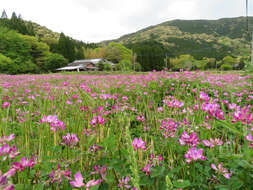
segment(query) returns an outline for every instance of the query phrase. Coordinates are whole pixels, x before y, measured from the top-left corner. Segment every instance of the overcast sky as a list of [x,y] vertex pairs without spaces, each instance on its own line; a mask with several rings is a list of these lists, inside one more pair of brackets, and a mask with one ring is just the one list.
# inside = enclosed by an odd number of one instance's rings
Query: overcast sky
[[[176,19],[215,19],[227,17],[232,17],[245,16],[245,0],[0,0],[0,11],[5,9],[9,17],[13,11],[22,15],[23,19],[33,21],[50,29],[56,32],[62,32],[76,39],[86,42],[99,42],[105,40],[114,39],[126,34],[134,32],[148,26],[158,24],[165,21]],[[253,0],[249,0],[249,15],[253,16]]]

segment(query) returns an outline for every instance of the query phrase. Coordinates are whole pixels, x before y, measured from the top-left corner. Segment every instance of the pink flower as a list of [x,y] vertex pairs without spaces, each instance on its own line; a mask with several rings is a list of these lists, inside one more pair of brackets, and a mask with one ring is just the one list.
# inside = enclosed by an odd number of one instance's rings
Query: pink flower
[[174,121],[173,119],[167,118],[161,122],[160,129],[162,131],[162,135],[166,138],[170,137],[174,137],[175,135],[175,133],[177,129],[177,125]]
[[96,180],[91,180],[85,185],[83,182],[83,178],[80,172],[81,171],[77,172],[74,176],[75,180],[74,181],[70,181],[71,186],[74,187],[81,187],[85,186],[86,188],[86,190],[89,190],[89,187],[94,186],[102,182],[102,180],[101,179],[94,181]]
[[33,159],[29,160],[27,158],[23,157],[20,159],[20,162],[15,162],[13,163],[13,167],[15,170],[19,170],[22,171],[27,167],[33,167],[34,165],[34,161]]
[[253,116],[249,109],[247,108],[243,108],[245,109],[237,109],[233,114],[234,119],[233,122],[237,122],[240,121],[244,124],[249,124],[253,123]]
[[245,139],[251,142],[249,146],[251,149],[253,146],[253,137],[251,133],[248,133],[250,134],[246,136]]
[[205,92],[201,91],[200,92],[200,97],[199,95],[200,100],[207,102],[211,99],[209,97]]
[[2,109],[6,108],[10,106],[10,103],[8,102],[3,102],[2,107],[1,105]]
[[229,173],[227,169],[225,168],[223,168],[223,164],[222,163],[218,164],[218,169],[215,164],[212,163],[211,166],[212,170],[213,169],[224,176],[226,179],[230,179],[230,178],[232,174],[232,172]]
[[98,116],[94,116],[91,121],[90,124],[94,126],[94,128],[97,124],[104,125],[105,123],[105,119],[101,117],[103,116],[100,115]]
[[141,149],[146,150],[145,144],[146,144],[142,139],[142,138],[137,139],[139,138],[134,138],[132,145],[133,145],[134,149],[134,150]]
[[145,173],[145,175],[149,176],[151,172],[151,164],[146,164],[145,167],[142,168],[143,173]]
[[128,176],[124,178],[123,176],[122,179],[119,180],[118,188],[119,187],[121,189],[126,189],[124,188],[129,189],[131,188],[131,185],[128,184],[130,180],[130,179]]
[[70,174],[71,176],[71,171],[69,170],[61,170],[61,167],[58,163],[57,168],[57,170],[56,170],[53,168],[51,173],[48,175],[50,180],[50,183],[53,184],[56,182],[58,182],[60,185],[62,182],[62,177],[66,178],[67,180],[71,180]]
[[70,146],[70,148],[71,148],[76,145],[79,141],[79,140],[75,134],[71,134],[70,136],[70,133],[67,133],[67,135],[62,137],[63,140],[64,141],[60,144]]
[[179,140],[180,145],[187,145],[195,147],[199,142],[198,136],[197,136],[195,132],[194,131],[191,135],[187,135],[189,134],[185,131],[184,132]]
[[87,182],[86,186],[86,190],[89,190],[89,187],[94,186],[101,183],[103,181],[100,179],[96,180],[91,180]]
[[205,147],[206,146],[212,148],[216,146],[214,145],[221,146],[223,143],[223,141],[217,138],[214,139],[210,138],[210,141],[206,140],[204,140],[202,141]]
[[123,96],[122,99],[123,101],[127,101],[128,99],[128,97],[127,96]]
[[13,159],[21,153],[17,152],[17,149],[15,145],[11,147],[9,144],[5,144],[2,146],[0,146],[0,156],[3,156],[2,161],[3,159],[3,161],[7,159],[8,156],[10,159]]
[[10,134],[9,136],[4,136],[1,138],[0,136],[0,145],[2,144],[6,144],[4,143],[14,140],[15,136],[14,134]]
[[199,159],[204,160],[206,160],[206,157],[203,156],[203,151],[205,150],[201,149],[196,149],[196,147],[192,147],[194,148],[190,148],[187,153],[186,153],[184,157],[185,157],[187,163],[189,163],[193,160],[195,161]]
[[100,166],[96,165],[95,167],[94,165],[94,170],[96,171],[90,172],[91,175],[98,174],[100,175],[103,180],[106,176],[107,174],[107,167],[105,166]]
[[86,185],[83,183],[83,178],[80,172],[81,171],[77,172],[74,176],[75,180],[70,182],[71,186],[74,187],[82,187]]

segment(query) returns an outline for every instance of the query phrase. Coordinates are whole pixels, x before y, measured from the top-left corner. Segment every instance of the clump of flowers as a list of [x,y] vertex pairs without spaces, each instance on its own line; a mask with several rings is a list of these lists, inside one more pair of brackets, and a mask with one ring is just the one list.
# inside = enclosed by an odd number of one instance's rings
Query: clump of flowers
[[49,180],[48,182],[51,184],[53,184],[57,182],[57,183],[61,184],[62,182],[62,177],[68,180],[71,180],[71,176],[70,176],[72,172],[69,170],[62,170],[60,165],[58,163],[56,171],[53,167],[51,174],[50,172],[49,176],[48,174]]
[[163,100],[164,105],[165,104],[170,108],[180,108],[184,106],[184,102],[182,101],[177,100],[175,97],[171,96],[167,97],[165,97],[167,98]]
[[14,190],[14,185],[9,182],[8,179],[9,176],[11,176],[7,174],[9,173],[2,174],[1,169],[0,172],[0,189],[5,190]]
[[95,165],[94,167],[94,171],[89,173],[92,175],[99,174],[100,175],[102,179],[106,179],[105,178],[107,174],[107,168],[108,167],[104,166]]
[[126,177],[122,177],[119,181],[118,187],[121,189],[130,189],[131,187],[131,185],[129,185],[130,179],[127,175]]
[[105,119],[101,117],[103,116],[99,115],[98,116],[94,116],[91,121],[90,124],[94,126],[94,128],[97,124],[104,125],[105,123]]
[[134,138],[132,145],[133,145],[134,149],[134,150],[141,149],[146,150],[146,146],[145,148],[146,143],[142,140],[142,138],[137,139],[139,138]]
[[177,125],[174,121],[173,119],[168,118],[166,119],[161,121],[160,130],[162,131],[162,135],[166,138],[170,137],[174,137],[175,135],[175,133],[177,129]]
[[223,164],[222,163],[218,164],[218,167],[216,167],[216,165],[212,163],[211,166],[212,170],[213,169],[218,173],[222,175],[227,179],[231,179],[230,178],[232,174],[232,172],[227,172],[229,171],[225,168],[223,168]]
[[151,172],[151,164],[150,163],[146,164],[142,169],[142,172],[146,174],[145,175],[149,176]]
[[8,136],[4,136],[1,138],[0,136],[0,156],[2,156],[2,161],[4,161],[9,157],[11,159],[13,159],[21,153],[17,152],[17,149],[15,145],[11,146],[12,145],[6,144],[8,143],[13,140],[14,140],[15,136],[16,135],[12,134]]
[[252,113],[251,113],[249,108],[245,108],[243,109],[237,109],[233,114],[234,120],[231,122],[236,122],[241,121],[243,125],[244,124],[249,124],[253,123],[253,117]]
[[25,157],[22,157],[20,160],[20,162],[14,162],[13,165],[13,169],[15,169],[15,171],[20,170],[20,171],[24,171],[25,168],[29,167],[33,167],[34,165],[34,160],[33,158],[31,159],[30,160]]
[[220,146],[223,145],[223,141],[221,139],[217,138],[214,139],[210,138],[210,140],[204,140],[202,141],[205,147],[206,146],[212,148],[216,146]]
[[180,139],[179,140],[180,145],[186,145],[194,147],[196,147],[199,142],[199,139],[196,133],[194,132],[189,135],[186,131],[184,131]]
[[60,144],[65,145],[66,145],[70,147],[71,148],[73,148],[79,141],[78,137],[74,134],[67,133],[67,135],[62,137],[63,142]]
[[49,115],[47,116],[43,116],[43,118],[39,121],[42,123],[49,123],[51,127],[50,130],[54,131],[55,133],[58,129],[65,130],[65,126],[66,127],[64,122],[60,120],[59,120],[57,115]]
[[191,148],[190,147],[188,151],[184,156],[185,158],[187,163],[189,163],[193,160],[195,161],[199,159],[202,160],[206,160],[206,158],[207,157],[203,156],[203,151],[205,150],[201,149],[198,149],[195,147]]
[[253,148],[253,137],[251,133],[250,133],[244,138],[250,142],[250,143],[249,147],[252,148]]
[[207,102],[211,99],[210,98],[205,92],[201,91],[200,92],[200,96],[199,97],[201,101],[203,101]]
[[85,184],[83,182],[83,178],[80,172],[81,171],[77,172],[74,176],[75,179],[72,181],[70,181],[71,186],[74,187],[78,187],[76,188],[83,187],[85,186],[86,188],[86,190],[89,190],[89,187],[94,186],[101,183],[102,181],[101,179],[95,180],[91,180]]
[[201,107],[202,111],[206,112],[213,117],[220,120],[225,120],[224,116],[224,112],[221,109],[219,104],[215,102],[211,103],[210,102],[206,102],[202,104]]
[[2,107],[1,105],[2,109],[8,108],[11,104],[9,103],[11,102],[3,102]]

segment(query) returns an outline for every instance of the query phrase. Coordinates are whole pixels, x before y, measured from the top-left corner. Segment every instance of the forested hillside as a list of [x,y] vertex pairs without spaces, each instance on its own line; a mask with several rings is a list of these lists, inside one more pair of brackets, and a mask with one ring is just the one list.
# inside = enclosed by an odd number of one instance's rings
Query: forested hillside
[[[227,56],[237,59],[237,58],[246,60],[249,59],[250,53],[250,47],[251,33],[246,30],[246,17],[239,17],[237,18],[227,18],[216,20],[175,20],[166,22],[146,28],[131,34],[125,35],[113,41],[120,43],[133,50],[137,55],[137,59],[141,64],[145,70],[158,69],[166,65],[164,60],[166,57],[173,58],[183,55],[189,55],[198,60],[212,58],[218,61],[222,61]],[[249,17],[249,31],[253,31],[253,17]],[[106,44],[112,41],[105,41],[100,44]]]
[[84,49],[97,47],[96,44],[87,44],[81,41],[75,40],[67,36],[62,33],[61,34],[55,33],[48,29],[37,24],[23,20],[20,14],[18,17],[15,12],[9,19],[5,11],[3,11],[0,21],[0,72],[5,73],[11,74],[30,73],[41,73],[55,71],[55,69],[66,65],[67,63],[77,59],[84,59]]

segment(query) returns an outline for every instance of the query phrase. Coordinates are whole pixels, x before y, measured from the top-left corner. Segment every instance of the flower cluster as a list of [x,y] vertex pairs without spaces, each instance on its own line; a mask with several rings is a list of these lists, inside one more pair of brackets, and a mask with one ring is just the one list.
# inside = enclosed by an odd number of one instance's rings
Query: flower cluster
[[132,145],[133,145],[134,149],[134,150],[141,149],[146,150],[146,146],[145,148],[146,143],[142,140],[142,138],[137,139],[139,138],[134,138]]
[[83,178],[81,173],[79,172],[81,171],[77,172],[74,176],[75,179],[72,181],[70,181],[71,186],[74,187],[78,187],[76,188],[82,187],[86,187],[86,190],[90,190],[88,189],[92,186],[94,186],[101,183],[102,181],[101,179],[95,180],[91,180],[86,183],[88,184],[84,184],[83,182]]
[[206,160],[206,158],[207,157],[203,156],[203,151],[205,150],[201,149],[197,149],[196,147],[192,147],[194,148],[190,148],[187,153],[186,153],[184,157],[185,157],[187,163],[189,163],[193,160],[195,161],[199,159],[204,160]]
[[66,145],[70,147],[71,148],[75,146],[79,141],[78,137],[74,134],[67,133],[67,135],[62,137],[63,142],[60,144],[65,145]]
[[189,135],[186,131],[184,131],[180,139],[179,140],[180,145],[186,145],[194,147],[196,147],[199,142],[199,139],[196,133],[194,132]]
[[175,135],[175,133],[177,129],[177,125],[174,121],[173,119],[168,118],[166,119],[161,121],[160,130],[162,131],[162,135],[166,138],[170,137],[174,137]]
[[212,170],[213,169],[220,174],[222,174],[226,179],[230,179],[230,178],[232,174],[232,172],[227,172],[229,171],[225,168],[223,168],[223,164],[222,163],[218,164],[218,167],[216,167],[216,165],[212,163],[211,166]]
[[206,146],[212,148],[216,146],[220,146],[223,145],[223,141],[221,139],[217,138],[214,139],[210,138],[210,140],[204,140],[202,141],[205,147]]
[[50,130],[54,131],[55,132],[59,129],[63,130],[64,132],[65,128],[65,123],[63,121],[59,120],[57,115],[50,115],[46,116],[42,116],[44,117],[39,121],[42,123],[49,123],[51,127]]

